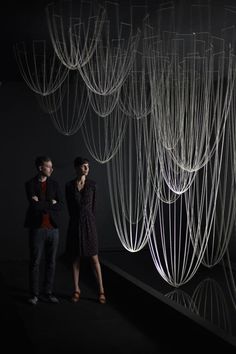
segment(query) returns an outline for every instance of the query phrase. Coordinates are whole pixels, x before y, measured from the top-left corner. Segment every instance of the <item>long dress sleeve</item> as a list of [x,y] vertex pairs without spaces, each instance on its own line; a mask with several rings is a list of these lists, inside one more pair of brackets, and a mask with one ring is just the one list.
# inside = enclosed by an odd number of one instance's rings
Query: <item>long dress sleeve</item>
[[74,181],[67,183],[65,188],[65,192],[67,207],[69,215],[72,219],[73,217],[77,218],[81,205],[81,193],[75,188]]
[[96,186],[94,186],[93,194],[92,209],[93,214],[95,215],[96,209]]

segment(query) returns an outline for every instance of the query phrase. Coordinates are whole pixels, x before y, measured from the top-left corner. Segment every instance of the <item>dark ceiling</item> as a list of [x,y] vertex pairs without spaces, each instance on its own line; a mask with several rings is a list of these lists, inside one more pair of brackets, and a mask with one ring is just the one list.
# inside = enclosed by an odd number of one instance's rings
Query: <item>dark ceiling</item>
[[[24,42],[28,45],[34,40],[50,40],[48,29],[45,9],[48,4],[52,3],[57,4],[61,0],[32,0],[30,1],[13,0],[2,2],[0,8],[0,41],[1,45],[0,66],[0,82],[9,81],[17,81],[22,79],[17,66],[14,55],[13,47],[15,43]],[[120,5],[121,11],[124,14],[128,12],[130,3],[139,6],[147,5],[147,3],[151,6],[155,8],[157,7],[161,0],[110,0],[114,1]],[[75,0],[77,6],[81,0]],[[98,0],[100,3],[107,0]],[[62,0],[66,2],[71,0]],[[144,11],[140,10],[142,15]]]
[[[13,46],[16,43],[24,41],[28,43],[32,42],[33,39],[49,39],[45,10],[46,5],[52,1],[45,0],[15,1],[6,1],[0,5],[0,41],[1,45],[0,66],[0,82],[22,80],[14,57]],[[206,0],[192,0],[193,4],[200,3],[206,5],[211,2],[213,11],[212,20],[214,31],[217,31],[216,27],[222,26],[222,10],[224,6],[230,4],[236,6],[236,0],[231,0],[227,1],[221,0],[214,0],[210,1]],[[149,12],[153,12],[161,3],[165,3],[168,1],[154,0],[122,0],[117,1],[121,6],[123,13],[127,12],[131,3],[137,6],[148,5]],[[187,31],[189,17],[184,6],[192,1],[182,0],[171,1],[178,7],[180,11],[178,15],[178,24],[177,24],[182,31]]]
[[0,73],[0,81],[15,81],[22,80],[15,60],[13,49],[14,44],[23,41],[29,42],[33,39],[49,39],[45,13],[45,7],[48,1],[42,0],[23,1],[6,1],[0,7],[0,36],[1,40]]

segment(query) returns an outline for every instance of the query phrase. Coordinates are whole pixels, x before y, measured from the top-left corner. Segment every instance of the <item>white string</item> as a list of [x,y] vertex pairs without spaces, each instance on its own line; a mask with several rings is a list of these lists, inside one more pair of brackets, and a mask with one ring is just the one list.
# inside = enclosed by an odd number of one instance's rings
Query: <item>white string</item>
[[227,248],[225,255],[225,256],[222,260],[223,267],[224,271],[225,278],[226,280],[227,286],[232,304],[234,309],[236,309],[236,287],[235,276],[232,267],[231,260],[229,252],[229,251]]
[[49,114],[54,112],[58,110],[62,103],[65,93],[66,89],[65,91],[66,86],[67,85],[63,84],[59,87],[61,88],[60,90],[58,89],[52,93],[48,95],[44,96],[39,94],[36,94],[35,96],[40,107],[43,112]]
[[139,119],[146,116],[150,114],[152,110],[151,91],[150,82],[148,74],[147,66],[146,51],[146,39],[143,38],[139,41],[142,42],[142,52],[138,51],[137,52],[131,68],[131,70],[126,80],[121,88],[119,104],[121,109],[125,112],[125,114],[136,119]]
[[146,119],[137,120],[129,119],[125,138],[119,150],[112,160],[107,164],[107,168],[109,188],[113,217],[114,222],[118,236],[124,248],[131,252],[136,252],[141,250],[146,244],[150,235],[150,231],[151,225],[155,219],[157,206],[157,198],[155,193],[152,193],[150,186],[150,165],[147,153],[144,148],[145,131]]
[[90,109],[88,114],[82,126],[82,131],[84,142],[91,156],[98,162],[102,164],[106,163],[115,156],[119,148],[122,143],[123,138],[125,134],[127,123],[127,119],[123,113],[116,106],[109,116],[101,117],[95,115]]
[[98,38],[100,37],[106,11],[99,6],[96,8],[94,1],[83,1],[83,0],[78,3],[70,1],[61,1],[59,6],[53,3],[49,4],[46,8],[48,27],[52,44],[56,54],[60,60],[68,69],[75,70],[88,62],[92,56],[96,47]]
[[56,56],[52,51],[50,47],[47,46],[46,41],[42,40],[33,40],[31,48],[27,50],[26,46],[24,42],[16,44],[14,48],[15,57],[21,74],[24,80],[30,89],[36,93],[45,96],[50,94],[56,91],[60,86],[66,78],[68,74],[68,70],[63,66]]
[[200,283],[195,290],[193,294],[192,299],[197,309],[199,315],[214,325],[218,328],[224,331],[229,335],[232,334],[232,325],[231,325],[229,309],[223,290],[219,283],[213,279],[207,278]]
[[[80,77],[78,72],[71,71],[68,76],[64,84],[58,90],[58,96],[54,95],[53,94],[51,104],[55,109],[51,110],[50,114],[55,127],[62,134],[67,136],[74,135],[78,131],[82,124],[86,116],[89,104],[87,96],[86,88],[83,82]],[[58,105],[58,99],[60,103]]]
[[[164,280],[173,286],[177,287],[189,281],[194,275],[200,266],[208,241],[212,226],[218,188],[222,156],[222,149],[212,157],[212,159],[204,167],[201,174],[197,174],[190,188],[183,194],[178,199],[175,203],[169,204],[159,203],[158,217],[155,228],[153,224],[151,236],[149,240],[149,246],[153,261],[157,270]],[[213,165],[212,170],[211,181],[209,186],[209,164]]]
[[90,104],[92,107],[95,113],[101,117],[106,117],[110,115],[118,103],[120,92],[118,89],[115,93],[107,95],[99,95],[95,93],[88,89],[87,90],[88,96]]
[[199,315],[198,310],[191,296],[181,289],[177,288],[179,289],[175,289],[165,295],[165,297],[166,297],[181,306],[182,306],[197,315]]
[[224,158],[222,164],[219,186],[216,203],[216,208],[214,214],[213,226],[202,262],[206,267],[212,267],[220,262],[225,253],[232,235],[233,229],[235,223],[236,209],[236,195],[233,165],[233,146],[232,133],[235,128],[234,117],[230,116],[228,120],[226,126],[225,138],[223,143],[224,145]]
[[[214,152],[221,135],[229,110],[235,74],[235,63],[232,51],[225,53],[223,39],[213,37],[208,34],[199,34],[190,35],[176,35],[169,40],[168,49],[172,48],[171,53],[165,53],[165,45],[160,41],[153,50],[149,60],[149,68],[154,108],[155,120],[162,139],[162,144],[166,147],[174,162],[186,171],[195,172],[206,164]],[[218,130],[212,145],[212,138],[215,133],[215,126]],[[197,129],[201,125],[201,130]]]
[[110,33],[111,21],[107,19],[103,25],[103,29],[101,37],[97,42],[94,54],[86,65],[82,67],[78,67],[81,75],[89,89],[96,94],[101,95],[111,95],[121,88],[131,68],[132,63],[136,54],[136,49],[139,38],[139,32],[134,36],[132,36],[132,28],[130,24],[121,23],[118,28],[118,37],[110,38]]

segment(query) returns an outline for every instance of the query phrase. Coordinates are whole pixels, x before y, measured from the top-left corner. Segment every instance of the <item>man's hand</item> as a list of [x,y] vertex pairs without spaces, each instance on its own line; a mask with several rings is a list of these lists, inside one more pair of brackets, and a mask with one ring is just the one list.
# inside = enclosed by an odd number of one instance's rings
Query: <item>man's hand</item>
[[32,199],[37,202],[39,201],[38,197],[37,196],[33,196]]
[[52,199],[52,204],[56,204],[58,202],[56,200]]

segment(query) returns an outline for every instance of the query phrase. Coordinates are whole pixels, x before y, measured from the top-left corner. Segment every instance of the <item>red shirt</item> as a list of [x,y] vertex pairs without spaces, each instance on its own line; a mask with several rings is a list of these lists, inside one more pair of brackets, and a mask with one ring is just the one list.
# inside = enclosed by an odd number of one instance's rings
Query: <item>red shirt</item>
[[[53,228],[53,226],[50,221],[50,217],[49,213],[43,213],[42,224],[41,223],[41,228],[45,228],[49,229]],[[44,195],[45,197],[46,193],[46,181],[42,182],[41,183],[43,196]]]

